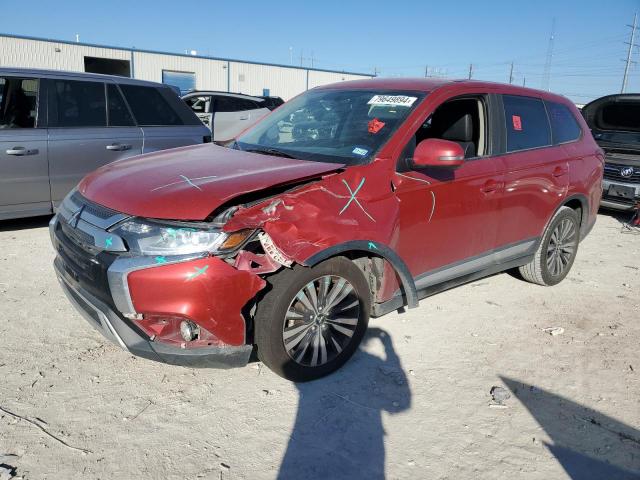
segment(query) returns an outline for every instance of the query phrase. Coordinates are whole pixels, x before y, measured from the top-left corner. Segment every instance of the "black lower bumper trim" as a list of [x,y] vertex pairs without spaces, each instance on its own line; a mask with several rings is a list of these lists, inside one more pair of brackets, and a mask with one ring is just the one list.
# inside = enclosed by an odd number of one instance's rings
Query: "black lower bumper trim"
[[77,285],[55,261],[56,272],[63,290],[70,301],[89,323],[108,339],[137,356],[156,361],[181,366],[205,368],[230,368],[246,366],[252,351],[252,345],[213,347],[206,347],[190,349],[178,348],[152,341],[139,334],[121,318],[105,303]]

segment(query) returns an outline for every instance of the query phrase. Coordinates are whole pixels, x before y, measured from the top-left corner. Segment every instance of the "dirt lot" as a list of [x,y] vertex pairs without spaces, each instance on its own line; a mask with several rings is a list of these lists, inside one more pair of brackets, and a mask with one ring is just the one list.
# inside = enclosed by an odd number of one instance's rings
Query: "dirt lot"
[[[138,359],[105,341],[71,308],[56,282],[51,263],[53,259],[45,219],[0,223],[0,416],[0,463],[15,467],[15,476],[27,479],[137,479],[146,478],[205,479],[430,478],[618,479],[640,477],[640,235],[621,234],[621,223],[615,216],[601,215],[594,231],[581,245],[573,270],[564,282],[553,288],[533,286],[502,273],[422,301],[420,308],[371,321],[371,332],[361,350],[337,375],[312,383],[295,386],[256,364],[237,370],[191,370]],[[496,384],[512,394],[502,405],[495,405],[488,391]],[[562,326],[564,333],[553,335],[543,329]]]

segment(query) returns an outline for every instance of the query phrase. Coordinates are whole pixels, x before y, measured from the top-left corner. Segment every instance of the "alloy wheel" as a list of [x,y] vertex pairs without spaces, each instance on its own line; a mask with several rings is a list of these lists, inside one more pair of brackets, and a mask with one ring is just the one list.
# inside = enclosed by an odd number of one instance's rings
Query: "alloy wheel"
[[360,301],[353,286],[344,278],[334,275],[325,275],[313,280],[300,289],[289,305],[285,317],[283,327],[283,342],[287,353],[292,360],[303,366],[316,367],[326,364],[336,358],[352,340],[360,318]]
[[562,275],[574,256],[576,249],[577,228],[575,224],[571,219],[565,218],[557,225],[551,234],[547,248],[547,256],[546,260],[549,273],[553,276],[558,276]]

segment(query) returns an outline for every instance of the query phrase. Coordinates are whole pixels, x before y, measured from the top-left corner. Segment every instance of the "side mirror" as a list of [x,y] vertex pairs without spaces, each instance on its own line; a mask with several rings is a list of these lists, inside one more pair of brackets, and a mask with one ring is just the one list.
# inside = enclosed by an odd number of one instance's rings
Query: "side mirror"
[[461,166],[464,162],[465,152],[458,143],[446,140],[432,138],[421,141],[416,147],[411,165],[417,168],[432,167],[444,167],[455,168]]

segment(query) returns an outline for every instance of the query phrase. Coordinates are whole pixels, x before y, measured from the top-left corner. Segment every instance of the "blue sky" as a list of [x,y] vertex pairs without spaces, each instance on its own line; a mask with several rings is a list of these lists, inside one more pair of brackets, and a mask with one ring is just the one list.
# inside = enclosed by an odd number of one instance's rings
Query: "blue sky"
[[[69,40],[79,34],[82,42],[179,52],[196,49],[200,54],[288,64],[292,46],[294,63],[310,65],[312,53],[316,67],[363,72],[378,71],[381,76],[424,76],[427,64],[432,74],[466,78],[470,62],[474,64],[474,78],[508,82],[510,62],[514,61],[514,82],[537,88],[541,88],[552,19],[556,19],[555,52],[551,66],[550,89],[580,102],[620,90],[629,33],[634,11],[640,11],[640,0],[500,1],[459,1],[437,2],[424,0],[384,2],[354,0],[290,1],[151,1],[141,0],[97,2],[72,0],[58,2],[1,0],[0,32]],[[635,57],[639,64],[631,70],[628,91],[640,91],[640,52],[636,48]]]

